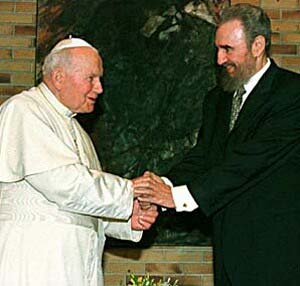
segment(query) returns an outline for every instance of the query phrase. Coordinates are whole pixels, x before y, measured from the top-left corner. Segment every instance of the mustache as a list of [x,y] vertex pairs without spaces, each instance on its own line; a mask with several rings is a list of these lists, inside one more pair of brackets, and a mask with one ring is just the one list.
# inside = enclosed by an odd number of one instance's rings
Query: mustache
[[225,68],[229,67],[235,67],[236,68],[237,67],[236,64],[235,64],[232,62],[225,62],[227,63],[223,63],[221,66],[221,68],[227,69]]

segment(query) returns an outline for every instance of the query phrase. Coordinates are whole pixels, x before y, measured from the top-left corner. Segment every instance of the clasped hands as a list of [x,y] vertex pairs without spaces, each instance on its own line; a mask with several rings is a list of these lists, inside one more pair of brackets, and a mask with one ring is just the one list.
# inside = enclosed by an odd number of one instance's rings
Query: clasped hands
[[[164,181],[158,176],[151,172],[146,171],[143,176],[138,177],[132,180],[133,184],[135,200],[134,205],[133,217],[136,221],[136,225],[141,229],[149,229],[155,221],[158,214],[157,209],[157,205],[162,206],[168,208],[174,208],[175,206],[172,194],[171,187],[164,183]],[[134,218],[135,214],[138,218]]]

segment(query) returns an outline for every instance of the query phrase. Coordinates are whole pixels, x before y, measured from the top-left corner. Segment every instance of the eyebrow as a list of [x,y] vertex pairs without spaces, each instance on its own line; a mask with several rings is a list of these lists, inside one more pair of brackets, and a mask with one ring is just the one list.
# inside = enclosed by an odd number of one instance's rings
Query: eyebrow
[[229,45],[219,45],[221,46],[217,46],[217,48],[220,48],[228,50],[228,49],[232,49],[233,47]]
[[100,74],[96,73],[92,73],[89,75],[87,76],[96,77],[102,77],[103,76],[103,72],[99,73]]

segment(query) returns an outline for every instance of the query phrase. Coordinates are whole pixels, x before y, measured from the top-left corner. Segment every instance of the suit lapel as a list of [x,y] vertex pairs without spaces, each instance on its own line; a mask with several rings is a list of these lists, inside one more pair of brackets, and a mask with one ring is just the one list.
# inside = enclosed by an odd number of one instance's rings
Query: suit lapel
[[238,129],[242,125],[246,124],[250,120],[256,117],[257,113],[262,109],[265,103],[269,101],[272,94],[270,91],[271,89],[274,77],[277,71],[277,65],[272,61],[269,68],[251,92],[245,102],[241,110],[237,120],[235,124],[234,129]]
[[[219,96],[219,100],[217,110],[217,120],[214,127],[211,127],[215,130],[214,135],[213,146],[211,146],[211,151],[212,149],[214,154],[209,158],[216,158],[219,160],[223,157],[224,151],[224,147],[226,144],[229,128],[229,122],[231,110],[232,97],[232,93],[227,93],[220,90]],[[214,162],[210,162],[210,164],[216,164],[215,160]]]
[[231,110],[232,101],[233,93],[226,93],[224,92],[221,96],[220,105],[219,103],[218,111],[220,116],[218,116],[218,121],[216,126],[220,126],[219,127],[223,134],[222,135],[222,136],[227,134],[229,129],[229,125]]

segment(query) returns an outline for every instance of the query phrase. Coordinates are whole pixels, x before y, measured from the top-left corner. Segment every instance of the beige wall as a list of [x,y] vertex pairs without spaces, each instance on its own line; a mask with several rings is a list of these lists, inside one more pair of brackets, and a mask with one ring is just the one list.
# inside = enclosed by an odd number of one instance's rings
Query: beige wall
[[0,1],[0,104],[8,97],[23,89],[33,85],[34,84],[35,64],[36,23],[36,0],[34,1]]

